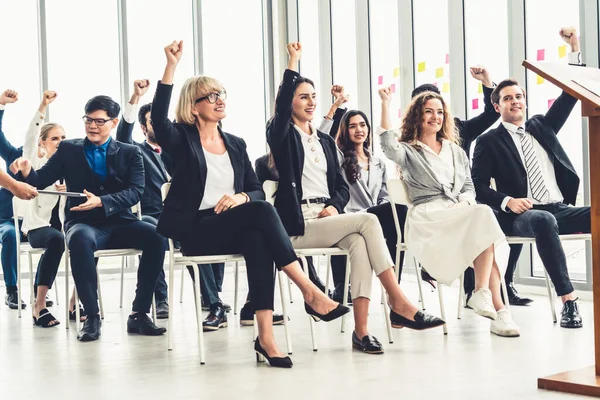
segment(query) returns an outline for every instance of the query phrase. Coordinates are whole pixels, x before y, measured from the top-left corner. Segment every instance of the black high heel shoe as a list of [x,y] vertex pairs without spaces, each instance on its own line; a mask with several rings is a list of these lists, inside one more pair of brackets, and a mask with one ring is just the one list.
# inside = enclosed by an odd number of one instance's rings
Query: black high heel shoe
[[307,314],[308,314],[317,322],[321,320],[328,322],[338,318],[344,315],[350,311],[349,308],[340,304],[333,310],[326,314],[325,315],[317,313],[315,310],[306,303],[305,304],[305,310]]
[[422,267],[420,273],[422,281],[426,282],[431,285],[433,289],[436,289],[436,283],[435,285],[436,280],[424,269]]
[[283,357],[270,357],[260,344],[258,336],[255,341],[254,349],[256,354],[257,363],[266,361],[264,359],[268,361],[270,366],[280,368],[291,368],[293,365],[293,363],[289,356]]

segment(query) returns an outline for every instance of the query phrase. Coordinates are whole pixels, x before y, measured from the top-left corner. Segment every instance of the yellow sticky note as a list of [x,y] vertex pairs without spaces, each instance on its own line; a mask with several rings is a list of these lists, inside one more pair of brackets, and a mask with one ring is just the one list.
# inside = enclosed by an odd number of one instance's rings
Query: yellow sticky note
[[538,75],[537,76],[537,84],[540,85],[544,83],[545,82],[544,78]]
[[450,84],[447,82],[446,81],[443,85],[442,90],[443,93],[449,93],[450,91]]
[[442,67],[440,68],[436,68],[436,78],[440,78],[443,77],[444,73],[444,68]]
[[563,45],[558,47],[558,52],[559,58],[562,58],[566,57],[567,53],[567,46],[565,45]]
[[482,83],[479,83],[478,86],[478,93],[481,94],[483,93],[483,90]]
[[400,76],[400,68],[394,68],[393,75],[394,78],[396,78]]
[[426,62],[422,62],[418,63],[418,72],[424,72],[426,69]]

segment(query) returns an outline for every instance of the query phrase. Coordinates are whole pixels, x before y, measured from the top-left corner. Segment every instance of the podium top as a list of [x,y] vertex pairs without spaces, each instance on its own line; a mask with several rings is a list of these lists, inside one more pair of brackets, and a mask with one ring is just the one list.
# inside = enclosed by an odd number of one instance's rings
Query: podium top
[[600,69],[581,66],[542,62],[537,62],[524,60],[522,64],[523,66],[554,84],[558,87],[579,100],[583,103],[582,111],[584,116],[600,115]]

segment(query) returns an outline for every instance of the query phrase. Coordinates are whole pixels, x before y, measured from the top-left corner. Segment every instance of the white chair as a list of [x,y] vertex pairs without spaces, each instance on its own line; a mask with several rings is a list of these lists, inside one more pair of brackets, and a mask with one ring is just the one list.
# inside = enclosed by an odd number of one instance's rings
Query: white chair
[[[13,196],[12,202],[13,210],[13,215],[16,237],[16,253],[18,288],[18,317],[21,318],[21,294],[22,290],[21,281],[21,255],[27,255],[28,259],[30,290],[30,304],[32,313],[33,315],[34,293],[34,287],[35,275],[33,272],[33,255],[45,253],[46,248],[33,248],[27,243],[21,243],[21,232],[19,226],[19,220],[24,218],[28,201],[20,200]],[[56,304],[59,305],[59,300],[57,283],[55,279],[54,286],[55,290]]]
[[[173,294],[174,269],[176,265],[182,266],[182,274],[185,266],[191,266],[194,272],[194,284],[196,315],[198,332],[198,344],[200,360],[200,364],[205,364],[205,358],[204,339],[202,325],[200,294],[200,278],[198,264],[207,264],[236,261],[235,278],[235,293],[236,299],[234,303],[237,305],[238,273],[238,261],[244,261],[243,255],[237,254],[220,255],[202,256],[190,256],[176,255],[173,239],[168,238],[169,250],[169,304],[172,304]],[[286,303],[284,296],[283,286],[281,278],[281,274],[278,274],[281,297],[286,335],[288,354],[292,353],[291,337],[289,332]],[[171,309],[168,321],[167,336],[167,346],[169,351],[172,350],[173,309]],[[170,183],[164,183],[161,189],[163,201],[166,197],[170,189]]]
[[[547,272],[544,267],[544,272],[551,310],[553,321],[555,324],[557,320],[555,304],[555,294],[553,290],[552,291],[553,286],[550,280]],[[561,241],[585,240],[588,241],[592,239],[591,234],[568,234],[564,235],[559,235]],[[507,236],[507,242],[510,244],[535,244],[535,238],[520,237],[514,236]]]

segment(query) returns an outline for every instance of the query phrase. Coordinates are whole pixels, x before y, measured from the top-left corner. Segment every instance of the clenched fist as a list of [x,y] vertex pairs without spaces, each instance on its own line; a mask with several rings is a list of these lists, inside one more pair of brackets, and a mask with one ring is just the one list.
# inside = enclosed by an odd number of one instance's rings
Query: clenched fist
[[299,60],[301,59],[302,47],[301,43],[297,42],[292,42],[287,45],[287,51],[289,55],[290,59]]
[[47,107],[50,104],[56,99],[57,95],[58,94],[54,91],[50,90],[47,90],[43,92],[42,100],[42,104]]
[[172,65],[177,65],[181,58],[183,49],[183,40],[178,42],[174,41],[170,44],[164,48],[164,50],[167,60],[167,64]]
[[13,90],[7,89],[0,96],[0,103],[1,105],[5,105],[10,103],[14,103],[19,100],[18,99],[18,92],[17,92]]
[[134,95],[141,97],[148,91],[150,84],[150,80],[148,79],[143,79],[141,80],[135,80],[134,83]]

